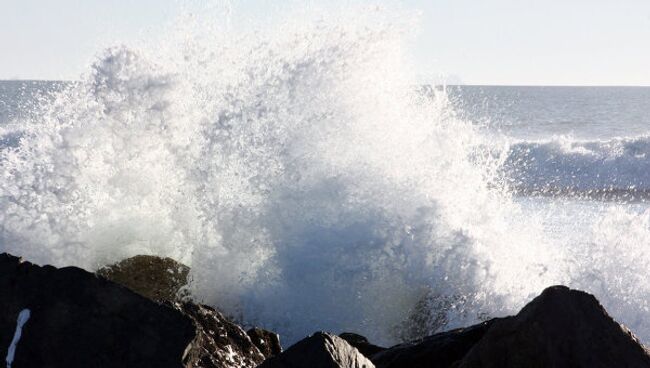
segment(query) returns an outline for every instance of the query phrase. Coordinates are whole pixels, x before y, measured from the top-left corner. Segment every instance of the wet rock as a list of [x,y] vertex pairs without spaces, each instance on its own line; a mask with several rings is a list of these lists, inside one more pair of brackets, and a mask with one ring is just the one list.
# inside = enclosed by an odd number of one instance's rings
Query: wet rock
[[259,368],[374,368],[374,364],[343,339],[337,336],[322,332],[317,332],[311,336],[300,341],[282,353],[265,361]]
[[483,368],[534,367],[650,367],[650,355],[631,332],[612,319],[592,295],[562,286],[549,288],[523,308],[516,316],[489,320],[478,325],[437,334],[405,344],[395,346],[371,356],[371,360],[379,368],[409,367],[414,368],[435,366],[440,367]]
[[[108,280],[75,267],[58,268],[34,265],[7,254],[0,254],[0,354],[11,367],[158,367],[251,368],[259,366],[265,368],[335,368],[452,367],[456,368],[537,367],[650,367],[650,354],[630,331],[613,320],[592,295],[560,286],[549,288],[523,308],[516,316],[491,320],[471,327],[449,331],[385,349],[371,344],[362,336],[346,332],[340,337],[321,332],[302,340],[282,353],[277,334],[259,329],[245,331],[213,308],[188,302],[156,302]],[[168,291],[154,293],[157,301],[177,294]],[[140,259],[146,265],[154,264]]]
[[[254,367],[272,355],[273,349],[279,349],[279,338],[277,334],[259,329],[259,335],[256,341],[262,338],[269,343],[268,347],[262,343],[256,344],[245,331],[222,314],[211,307],[184,301],[180,292],[188,280],[189,267],[169,258],[139,255],[99,269],[97,274],[119,284],[123,285],[137,293],[153,300],[172,303],[177,310],[191,319],[196,329],[196,337],[189,346],[183,361],[187,367],[199,366],[204,368],[217,367]],[[274,346],[274,335],[277,342]]]
[[582,367],[586,368],[611,367],[650,367],[650,355],[633,334],[610,317],[594,296],[587,293],[562,286],[555,286],[547,289],[527,305],[514,317],[504,319],[494,322],[480,341],[473,347],[459,364],[461,368],[478,367],[533,367]]
[[394,346],[384,350],[371,356],[371,359],[377,368],[398,368],[402,367],[419,368],[431,367],[432,366],[443,368],[452,367],[462,359],[467,353],[485,334],[488,330],[498,319],[494,319],[470,327],[457,329],[437,334],[407,343]]
[[184,303],[175,305],[182,313],[192,318],[196,328],[196,337],[188,347],[183,361],[186,367],[218,368],[257,367],[266,357],[257,347],[246,332],[239,326],[232,322],[222,314],[210,307],[191,303]]
[[96,273],[101,276],[126,287],[139,294],[156,301],[168,301],[172,302],[180,299],[179,291],[188,283],[189,267],[178,262],[170,258],[164,258],[155,256],[139,255],[121,261],[115,264],[100,268]]
[[84,367],[181,367],[185,350],[196,334],[191,319],[169,307],[154,302],[134,293],[123,287],[78,268],[68,267],[59,269],[49,266],[40,267],[6,254],[0,254],[0,356],[4,358],[7,354],[15,334],[18,318],[22,311],[29,310],[29,319],[23,324],[20,338],[15,344],[13,367]]
[[259,328],[255,327],[247,331],[247,335],[248,335],[253,343],[261,352],[265,358],[269,358],[277,355],[281,353],[282,351],[279,335],[273,332],[269,331]]
[[[13,367],[84,367],[153,367],[254,368],[266,359],[244,330],[210,307],[187,302],[181,303],[158,303],[104,278],[75,267],[57,268],[49,266],[40,267],[6,254],[0,254],[0,356],[4,357],[13,354]],[[16,330],[22,327],[20,338],[15,342]]]
[[369,343],[368,339],[361,335],[347,332],[339,334],[339,337],[347,341],[350,345],[354,347],[365,356],[369,358],[374,355],[387,349],[376,345]]

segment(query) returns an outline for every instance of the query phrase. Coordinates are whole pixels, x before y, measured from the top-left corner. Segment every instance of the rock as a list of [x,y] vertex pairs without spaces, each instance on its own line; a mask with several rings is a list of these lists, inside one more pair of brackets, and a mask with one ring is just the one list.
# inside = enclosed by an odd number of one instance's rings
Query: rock
[[170,258],[163,258],[155,256],[138,255],[121,261],[115,264],[103,267],[96,272],[99,275],[121,285],[125,286],[139,294],[156,301],[168,301],[172,302],[179,299],[179,292],[188,282],[189,267],[178,262]]
[[269,358],[277,355],[281,353],[282,351],[279,335],[273,332],[269,331],[259,328],[255,327],[247,331],[247,335],[248,335],[253,343],[261,352],[265,358]]
[[188,348],[184,362],[186,367],[218,368],[233,367],[256,367],[266,358],[251,340],[247,333],[239,326],[230,321],[220,313],[211,307],[189,303],[177,304],[178,309],[193,319],[197,330],[197,335]]
[[[300,341],[282,353],[277,334],[257,328],[246,331],[212,308],[190,302],[156,302],[111,281],[75,267],[58,268],[34,265],[7,254],[0,254],[0,357],[6,357],[7,367],[129,367],[278,368],[342,368],[447,367],[451,368],[568,367],[650,367],[650,354],[632,333],[612,319],[593,295],[561,286],[550,287],[523,308],[516,316],[491,320],[471,327],[449,331],[386,349],[371,344],[362,336],[346,332],[340,337],[320,332]],[[138,275],[137,263],[163,271],[170,264],[139,257],[111,268],[111,277],[122,272],[129,275]],[[137,287],[153,285],[155,290],[140,289],[142,294],[153,292],[157,300],[175,297],[178,289],[165,288],[174,283],[153,283],[146,281]],[[165,271],[161,275],[176,274]]]
[[[49,266],[40,267],[6,254],[0,254],[0,356],[9,356],[9,350],[14,352],[13,367],[153,367],[254,368],[266,359],[244,330],[210,307],[187,302],[161,304],[137,294],[122,286],[75,267],[57,268]],[[22,327],[20,339],[14,343],[16,332],[19,322]]]
[[139,255],[99,269],[97,274],[119,284],[123,285],[137,293],[156,301],[173,302],[177,310],[192,319],[196,328],[196,337],[188,348],[184,362],[188,367],[198,365],[205,368],[214,367],[255,367],[265,359],[281,351],[278,334],[260,329],[253,329],[258,331],[254,343],[252,337],[239,326],[211,307],[182,301],[179,292],[188,280],[189,267],[169,258]]
[[442,368],[453,367],[453,363],[458,363],[466,354],[484,335],[488,330],[498,319],[494,319],[470,327],[457,329],[437,334],[418,340],[408,343],[398,345],[382,351],[371,356],[370,358],[377,368],[392,368],[407,367],[412,368],[429,367],[433,366]]
[[594,296],[581,291],[573,290],[563,286],[555,286],[547,289],[527,305],[514,317],[504,319],[494,322],[479,342],[473,347],[459,364],[460,368],[479,367],[554,367],[558,368],[569,367],[602,368],[609,367],[650,367],[650,355],[633,334],[610,317]]
[[379,368],[411,367],[472,368],[547,367],[561,368],[566,367],[650,367],[650,355],[631,332],[612,319],[592,295],[562,286],[555,286],[549,288],[523,308],[517,316],[495,319],[473,326],[441,333],[408,343],[395,346],[371,356],[371,360]]
[[386,348],[380,347],[372,344],[368,341],[366,337],[353,333],[348,332],[339,334],[339,338],[340,337],[348,342],[352,346],[356,348],[361,353],[365,356],[369,358],[374,355],[382,351],[386,350]]
[[23,324],[20,339],[14,344],[15,353],[12,367],[26,367],[181,367],[185,349],[195,336],[195,330],[191,320],[173,309],[140,296],[123,287],[78,268],[68,267],[59,269],[49,266],[42,267],[28,263],[7,254],[0,254],[0,357],[6,357],[17,327],[17,320],[21,311],[29,310],[29,319]]
[[350,345],[343,339],[337,336],[322,332],[318,332],[309,337],[304,339],[295,344],[282,353],[265,361],[259,368],[374,368],[373,363],[365,357],[355,348]]

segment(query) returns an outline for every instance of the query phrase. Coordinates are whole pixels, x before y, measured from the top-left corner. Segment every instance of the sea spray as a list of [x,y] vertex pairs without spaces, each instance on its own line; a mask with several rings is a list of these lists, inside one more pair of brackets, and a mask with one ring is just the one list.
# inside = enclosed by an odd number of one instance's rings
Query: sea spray
[[[160,42],[145,46],[115,46],[102,51],[80,82],[71,85],[43,106],[26,127],[18,147],[2,150],[0,196],[1,249],[41,263],[75,265],[90,269],[137,254],[169,256],[191,265],[192,296],[248,321],[280,332],[288,343],[316,330],[358,331],[380,345],[513,312],[551,283],[576,283],[591,289],[590,280],[582,271],[593,266],[573,248],[547,237],[544,218],[527,216],[509,194],[500,174],[509,154],[507,143],[496,146],[456,113],[443,90],[418,88],[408,49],[415,25],[409,13],[372,7],[323,12],[286,13],[277,25],[259,29],[223,26],[198,17],[189,17]],[[615,296],[637,300],[648,294],[631,291]],[[601,255],[613,254],[605,239]],[[414,330],[412,323],[426,323]]]

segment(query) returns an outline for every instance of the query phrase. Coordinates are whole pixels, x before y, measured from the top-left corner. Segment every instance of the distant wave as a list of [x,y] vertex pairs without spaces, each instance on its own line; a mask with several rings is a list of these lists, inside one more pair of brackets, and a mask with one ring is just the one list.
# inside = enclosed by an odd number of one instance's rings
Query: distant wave
[[609,140],[595,140],[589,141],[573,140],[563,136],[544,141],[525,141],[512,144],[502,167],[502,173],[508,186],[519,195],[565,196],[607,200],[642,200],[650,197],[650,136],[638,136],[639,137],[616,138]]

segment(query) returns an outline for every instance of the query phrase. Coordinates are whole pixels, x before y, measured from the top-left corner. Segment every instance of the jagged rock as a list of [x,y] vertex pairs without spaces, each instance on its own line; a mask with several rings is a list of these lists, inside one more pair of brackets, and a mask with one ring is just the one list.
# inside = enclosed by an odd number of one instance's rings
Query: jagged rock
[[195,330],[191,320],[173,309],[140,296],[123,287],[78,268],[70,267],[58,269],[51,266],[40,267],[6,254],[0,254],[0,356],[5,357],[14,338],[19,314],[26,309],[30,311],[29,319],[23,324],[21,337],[14,345],[15,353],[12,367],[81,367],[181,367],[184,350],[195,336]]
[[263,362],[260,368],[374,368],[374,364],[343,339],[337,336],[322,332],[317,332],[311,336],[300,341],[289,348],[284,352]]
[[560,368],[579,367],[650,367],[650,355],[631,332],[612,319],[592,295],[562,286],[549,288],[523,308],[517,316],[494,319],[471,327],[445,332],[406,344],[398,345],[371,356],[371,360],[379,368],[411,367],[471,368],[548,367]]
[[191,317],[195,323],[197,333],[195,338],[189,346],[183,361],[186,367],[218,368],[237,367],[256,367],[266,358],[251,340],[248,334],[239,326],[233,323],[216,310],[208,306],[189,303],[177,304],[177,308],[185,314]]
[[[494,319],[471,327],[450,331],[386,349],[372,345],[363,336],[347,333],[343,338],[320,332],[302,340],[282,353],[277,335],[260,329],[245,331],[212,308],[187,302],[161,304],[141,296],[122,286],[75,267],[58,268],[34,265],[7,254],[0,254],[0,357],[4,356],[10,367],[159,367],[250,368],[258,366],[264,368],[335,368],[452,367],[456,368],[537,367],[650,367],[650,354],[629,330],[615,322],[592,295],[560,286],[548,288],[513,317]],[[355,346],[369,356],[369,360]]]
[[[0,357],[8,356],[9,349],[14,352],[13,367],[62,367],[69,368],[84,367],[153,367],[254,368],[266,358],[253,343],[245,331],[212,308],[187,302],[160,304],[115,283],[75,267],[57,268],[50,266],[40,267],[6,254],[0,254]],[[23,322],[20,339],[14,343],[18,321]]]
[[547,289],[527,305],[514,317],[503,319],[494,323],[479,342],[473,347],[459,364],[460,368],[489,367],[501,368],[516,367],[554,367],[559,368],[568,367],[601,368],[612,367],[650,367],[650,355],[633,334],[610,317],[594,296],[578,290],[572,290],[563,286],[555,286]]
[[277,355],[281,353],[282,351],[279,335],[273,332],[269,331],[259,328],[255,327],[248,330],[247,333],[253,343],[261,352],[265,358],[269,358]]
[[191,318],[196,328],[196,337],[188,348],[184,363],[187,367],[199,365],[204,368],[217,367],[255,367],[265,359],[280,352],[279,335],[260,329],[254,343],[251,336],[219,312],[208,306],[181,301],[179,292],[186,283],[190,268],[170,258],[139,255],[102,268],[96,273],[112,281],[125,286],[141,295],[157,301],[173,302],[176,309]]
[[368,339],[361,335],[347,332],[339,334],[339,337],[347,341],[350,345],[354,347],[365,356],[369,358],[374,355],[387,349],[376,345],[369,343]]
[[188,282],[189,267],[178,262],[170,258],[164,258],[155,256],[139,255],[121,261],[115,264],[102,267],[95,273],[116,283],[123,285],[139,294],[151,299],[158,301],[168,301],[172,302],[179,299],[179,292]]
[[437,334],[415,341],[394,346],[373,355],[370,358],[377,368],[398,368],[402,367],[417,368],[422,368],[434,366],[442,368],[453,367],[453,363],[458,363],[466,354],[483,336],[497,319],[493,319],[470,327],[457,329]]

